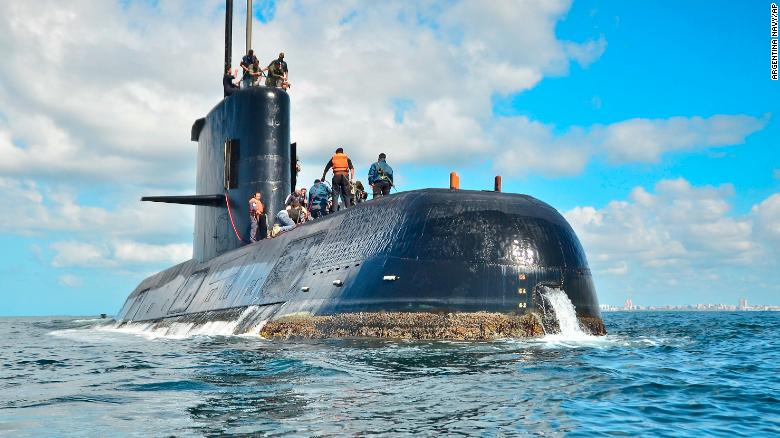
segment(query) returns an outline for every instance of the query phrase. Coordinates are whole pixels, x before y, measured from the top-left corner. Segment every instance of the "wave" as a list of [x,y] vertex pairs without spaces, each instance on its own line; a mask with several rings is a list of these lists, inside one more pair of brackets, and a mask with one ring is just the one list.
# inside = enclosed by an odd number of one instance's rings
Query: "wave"
[[138,322],[120,323],[104,326],[96,326],[95,330],[106,332],[112,332],[139,336],[149,339],[184,339],[197,336],[231,336],[260,337],[259,333],[266,321],[264,320],[251,325],[247,329],[239,330],[244,321],[258,310],[258,306],[249,306],[234,320],[216,320],[203,323],[187,322],[174,322],[168,323],[156,321],[152,322]]

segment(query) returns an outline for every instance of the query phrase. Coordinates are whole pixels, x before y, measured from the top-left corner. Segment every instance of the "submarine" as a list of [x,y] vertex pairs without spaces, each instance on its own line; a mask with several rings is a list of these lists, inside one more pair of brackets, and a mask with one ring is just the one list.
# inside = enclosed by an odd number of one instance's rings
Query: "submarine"
[[[543,335],[557,329],[549,293],[563,293],[574,307],[581,329],[594,335],[606,334],[592,277],[583,248],[571,226],[557,210],[532,196],[493,191],[461,190],[456,186],[399,192],[364,202],[303,224],[276,237],[248,244],[241,237],[249,227],[248,199],[256,192],[262,193],[268,218],[284,208],[284,200],[296,185],[297,146],[290,138],[290,97],[280,88],[260,86],[239,89],[215,105],[207,115],[194,121],[190,139],[197,143],[196,195],[186,196],[149,196],[141,200],[194,205],[193,258],[147,277],[131,292],[115,318],[116,327],[139,325],[151,330],[173,330],[219,324],[231,334],[255,334],[273,338],[373,337],[476,340]],[[225,69],[230,68],[232,36],[232,0],[226,0]],[[250,48],[251,23],[247,22],[247,44]]]

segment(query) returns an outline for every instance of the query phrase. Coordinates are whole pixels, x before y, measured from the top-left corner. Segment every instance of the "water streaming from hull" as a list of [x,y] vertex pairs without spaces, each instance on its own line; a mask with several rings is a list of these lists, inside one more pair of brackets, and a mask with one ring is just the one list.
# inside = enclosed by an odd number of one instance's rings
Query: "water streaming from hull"
[[575,307],[563,289],[544,287],[540,295],[544,301],[542,307],[543,314],[542,319],[546,334],[542,341],[554,347],[559,344],[588,344],[598,341],[599,337],[591,335],[584,330],[577,318]]
[[563,290],[554,288],[545,287],[542,295],[550,306],[550,309],[554,314],[559,326],[558,333],[565,336],[585,336],[586,334],[582,329],[576,316],[575,308],[571,301]]

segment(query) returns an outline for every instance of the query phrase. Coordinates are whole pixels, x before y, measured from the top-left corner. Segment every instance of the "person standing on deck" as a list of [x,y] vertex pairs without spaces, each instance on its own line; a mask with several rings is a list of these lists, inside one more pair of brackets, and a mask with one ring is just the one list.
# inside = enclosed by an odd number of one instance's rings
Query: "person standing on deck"
[[292,204],[293,200],[297,199],[303,207],[307,207],[308,200],[305,187],[302,187],[297,190],[293,191],[285,200],[285,206],[289,206]]
[[253,243],[263,239],[266,237],[267,232],[262,225],[265,225],[264,206],[260,193],[256,192],[253,197],[249,199],[250,231],[250,243]]
[[368,181],[373,191],[373,198],[381,196],[386,196],[390,194],[391,187],[393,186],[393,171],[391,166],[386,163],[386,153],[380,153],[378,157],[378,161],[371,165],[368,176]]
[[312,218],[315,219],[324,216],[328,214],[328,200],[332,193],[332,192],[325,182],[315,178],[314,184],[309,191],[309,207]]
[[333,168],[332,188],[333,186],[333,203],[334,211],[339,211],[339,196],[343,201],[344,208],[348,207],[350,203],[349,199],[350,193],[349,185],[350,181],[354,179],[354,167],[350,158],[344,153],[343,148],[338,147],[331,159],[326,166],[321,179],[324,180],[329,169]]

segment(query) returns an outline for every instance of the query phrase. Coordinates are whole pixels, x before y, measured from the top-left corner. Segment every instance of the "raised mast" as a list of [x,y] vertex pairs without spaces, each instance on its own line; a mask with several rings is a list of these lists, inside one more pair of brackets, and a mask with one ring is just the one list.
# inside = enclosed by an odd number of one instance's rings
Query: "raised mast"
[[252,20],[253,16],[252,9],[252,0],[247,0],[247,4],[246,27],[246,44],[245,53],[248,53],[249,50],[252,49],[251,40],[252,42]]
[[225,73],[231,66],[232,44],[232,32],[233,10],[233,0],[226,0],[225,27],[225,52],[224,67]]

